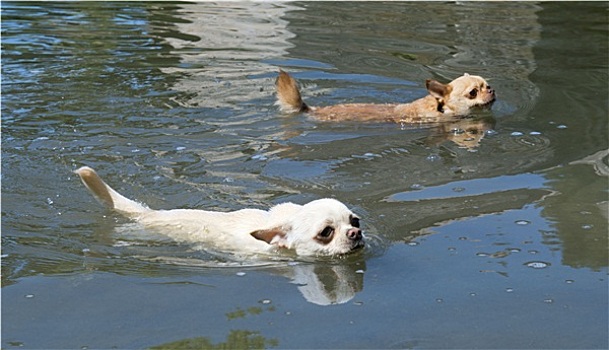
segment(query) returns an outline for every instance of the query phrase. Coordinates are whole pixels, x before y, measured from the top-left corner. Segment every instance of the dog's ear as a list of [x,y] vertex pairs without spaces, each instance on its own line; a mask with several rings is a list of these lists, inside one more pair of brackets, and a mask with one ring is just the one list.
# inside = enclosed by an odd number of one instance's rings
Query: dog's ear
[[286,230],[280,227],[275,228],[261,230],[257,230],[251,233],[253,237],[259,240],[265,241],[267,243],[272,245],[276,245],[280,247],[287,247],[287,242],[285,238],[286,234]]
[[443,84],[435,80],[431,80],[430,79],[426,80],[426,87],[430,94],[435,98],[439,100],[443,99],[450,94],[452,90],[452,86],[445,84]]

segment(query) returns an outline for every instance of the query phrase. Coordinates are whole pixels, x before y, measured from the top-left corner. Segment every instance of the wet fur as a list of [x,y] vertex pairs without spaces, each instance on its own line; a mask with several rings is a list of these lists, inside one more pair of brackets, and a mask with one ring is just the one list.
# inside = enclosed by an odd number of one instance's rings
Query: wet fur
[[401,104],[379,104],[361,103],[343,104],[321,107],[313,107],[308,105],[303,101],[296,80],[281,69],[276,81],[277,97],[277,103],[283,112],[289,113],[306,112],[316,120],[325,121],[347,121],[413,123],[430,123],[439,122],[451,118],[468,115],[472,108],[491,104],[495,99],[495,92],[482,77],[465,74],[446,85],[434,80],[427,80],[426,85],[429,95],[409,103]]
[[[83,183],[102,204],[130,218],[148,228],[153,229],[175,240],[194,243],[203,243],[220,250],[247,254],[272,253],[280,249],[291,249],[299,255],[334,255],[347,253],[364,246],[364,237],[359,227],[359,219],[341,202],[328,198],[316,200],[303,205],[291,203],[282,203],[267,210],[253,209],[243,209],[231,212],[219,212],[190,209],[154,210],[144,205],[124,197],[105,183],[94,170],[88,167],[81,167],[75,171]],[[333,229],[331,235],[322,234],[329,226]]]

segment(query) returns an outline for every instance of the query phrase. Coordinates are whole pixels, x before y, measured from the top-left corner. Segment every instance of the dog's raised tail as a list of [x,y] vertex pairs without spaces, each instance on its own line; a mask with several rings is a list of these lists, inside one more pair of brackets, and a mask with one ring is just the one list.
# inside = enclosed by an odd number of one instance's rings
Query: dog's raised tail
[[297,82],[286,72],[280,69],[279,71],[279,75],[276,80],[277,97],[278,99],[277,103],[280,107],[281,111],[291,113],[305,112],[310,109],[303,101],[299,91]]
[[92,168],[84,166],[76,170],[75,172],[80,178],[83,183],[100,203],[110,208],[121,212],[124,214],[140,214],[151,210],[147,207],[123,196],[106,184]]

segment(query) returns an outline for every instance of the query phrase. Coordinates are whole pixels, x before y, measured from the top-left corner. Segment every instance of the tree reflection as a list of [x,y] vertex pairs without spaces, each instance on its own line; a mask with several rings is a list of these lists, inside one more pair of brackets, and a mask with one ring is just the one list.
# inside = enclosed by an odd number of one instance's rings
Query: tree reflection
[[180,340],[152,347],[150,349],[158,350],[169,349],[173,350],[186,349],[262,349],[272,347],[276,347],[280,344],[277,339],[268,339],[259,334],[259,332],[244,330],[231,330],[227,337],[226,341],[218,343],[213,343],[209,337],[199,337]]

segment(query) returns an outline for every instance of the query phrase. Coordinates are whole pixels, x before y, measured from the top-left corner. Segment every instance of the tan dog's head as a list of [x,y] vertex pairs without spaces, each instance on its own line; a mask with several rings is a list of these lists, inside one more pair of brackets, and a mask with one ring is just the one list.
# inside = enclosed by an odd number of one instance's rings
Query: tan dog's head
[[290,203],[286,205],[282,204],[271,210],[270,215],[289,216],[273,220],[284,221],[276,227],[270,229],[258,230],[252,233],[253,237],[279,247],[294,249],[298,255],[334,255],[345,254],[364,246],[364,237],[359,226],[359,218],[342,203],[333,199],[326,198],[313,201],[301,206],[294,205]]
[[426,80],[426,86],[431,95],[438,101],[438,111],[449,115],[466,116],[471,108],[491,104],[495,99],[495,92],[482,77],[470,75],[466,73],[464,75],[454,80],[448,84],[443,84],[434,80]]

